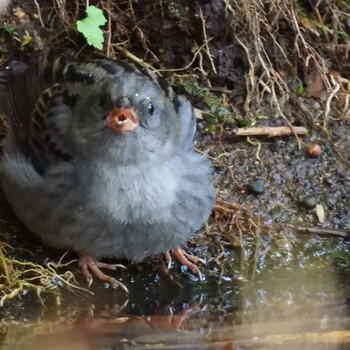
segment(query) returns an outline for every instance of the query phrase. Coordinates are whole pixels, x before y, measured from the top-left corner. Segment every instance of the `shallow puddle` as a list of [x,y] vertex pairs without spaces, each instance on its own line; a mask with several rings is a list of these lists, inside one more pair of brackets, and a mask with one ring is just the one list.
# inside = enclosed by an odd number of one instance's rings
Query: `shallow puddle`
[[[348,243],[339,238],[320,238],[314,235],[299,235],[287,230],[283,236],[272,237],[262,234],[255,237],[245,235],[242,247],[220,251],[223,246],[203,235],[197,235],[197,242],[189,246],[190,252],[206,258],[208,265],[201,265],[203,281],[176,263],[168,272],[163,269],[161,260],[128,266],[127,270],[116,271],[115,276],[129,288],[129,294],[110,288],[95,280],[88,292],[70,291],[60,287],[59,299],[42,294],[44,307],[37,295],[24,289],[18,298],[6,302],[0,310],[0,350],[41,349],[55,350],[72,349],[76,350],[149,349],[208,349],[212,350],[249,349],[350,349],[350,277],[347,260]],[[24,251],[15,258],[33,261],[42,264],[51,260],[58,261],[59,254],[43,248],[28,234],[19,234],[18,230],[25,231],[10,214],[4,207],[4,216],[10,219],[1,230],[9,233],[9,240],[12,245],[22,246],[37,252],[32,256]],[[75,262],[69,267],[78,278],[82,288],[86,285]],[[210,260],[214,256],[221,257],[218,261]]]
[[[84,349],[218,349],[223,350],[236,349],[350,349],[349,313],[350,309],[350,285],[348,276],[340,273],[331,265],[324,265],[322,270],[312,270],[284,268],[273,274],[266,271],[252,281],[247,281],[240,278],[219,282],[181,280],[181,274],[175,275],[183,285],[183,289],[168,281],[161,281],[157,284],[145,280],[132,283],[129,296],[115,290],[104,288],[98,282],[93,290],[95,294],[82,296],[69,295],[61,296],[66,309],[57,307],[46,308],[33,301],[32,306],[26,298],[12,307],[18,312],[2,319],[0,350],[29,349],[43,350]],[[131,271],[133,278],[137,279],[137,271]]]

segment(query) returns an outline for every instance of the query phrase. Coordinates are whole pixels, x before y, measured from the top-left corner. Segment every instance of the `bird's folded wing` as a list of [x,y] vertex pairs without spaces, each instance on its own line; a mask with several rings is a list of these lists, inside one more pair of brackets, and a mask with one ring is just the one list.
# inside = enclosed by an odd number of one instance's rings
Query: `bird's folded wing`
[[185,97],[181,96],[176,96],[173,101],[176,109],[178,113],[180,126],[180,144],[182,148],[186,151],[191,151],[193,148],[196,136],[196,121],[194,111],[191,104]]

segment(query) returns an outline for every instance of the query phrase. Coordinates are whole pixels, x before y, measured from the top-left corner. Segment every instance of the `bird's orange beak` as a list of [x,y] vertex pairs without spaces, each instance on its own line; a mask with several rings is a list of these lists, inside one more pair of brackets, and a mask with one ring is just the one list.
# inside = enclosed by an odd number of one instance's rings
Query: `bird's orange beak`
[[125,109],[113,108],[113,109],[109,114],[107,117],[107,123],[108,127],[117,132],[128,132],[132,131],[139,125],[139,121],[134,112],[133,109]]

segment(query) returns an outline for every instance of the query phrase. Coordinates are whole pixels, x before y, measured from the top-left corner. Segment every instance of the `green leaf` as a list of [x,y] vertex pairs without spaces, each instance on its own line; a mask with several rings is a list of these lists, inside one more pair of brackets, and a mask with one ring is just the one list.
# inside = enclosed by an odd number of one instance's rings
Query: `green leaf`
[[298,84],[297,91],[296,89],[297,94],[302,94],[304,91],[305,90],[303,85],[301,83],[299,86]]
[[185,91],[189,94],[192,94],[193,92],[193,86],[188,84],[189,85],[184,85],[184,87]]
[[77,30],[83,34],[89,45],[93,46],[96,48],[101,50],[103,47],[103,40],[104,42],[103,32],[100,27],[105,24],[107,20],[103,14],[102,10],[94,6],[89,6],[86,11],[87,13],[87,17],[81,20],[77,21]]
[[8,23],[4,23],[2,27],[5,31],[11,35],[15,35],[16,33],[16,28],[12,25]]

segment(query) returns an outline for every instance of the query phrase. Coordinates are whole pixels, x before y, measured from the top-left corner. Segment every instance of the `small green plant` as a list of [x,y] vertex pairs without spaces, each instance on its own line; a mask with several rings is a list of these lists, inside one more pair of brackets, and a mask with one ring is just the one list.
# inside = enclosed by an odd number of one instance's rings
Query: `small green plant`
[[217,125],[221,122],[224,122],[231,125],[235,124],[235,122],[230,111],[223,106],[223,101],[219,98],[212,94],[208,88],[200,86],[197,81],[189,83],[183,83],[182,87],[183,87],[186,92],[194,98],[206,104],[209,108],[209,112],[210,116],[207,120],[206,131],[210,132],[214,130]]
[[197,81],[194,82],[186,83],[183,84],[183,87],[188,94],[197,99],[202,100],[206,98],[206,97],[210,95],[210,92],[208,88],[200,86]]
[[222,101],[214,97],[215,98],[212,98],[208,99],[207,103],[210,108],[210,117],[207,124],[206,129],[206,131],[214,131],[215,127],[221,122],[226,122],[224,123],[232,125],[236,124],[229,110],[222,106]]
[[15,35],[17,34],[16,31],[16,27],[11,24],[8,23],[4,23],[2,26],[2,27],[7,33],[11,35]]
[[103,47],[104,38],[102,29],[100,27],[104,25],[107,21],[101,9],[94,6],[89,6],[86,10],[87,15],[84,19],[77,21],[77,30],[82,33],[86,40],[88,44],[96,48],[101,50]]
[[303,94],[303,93],[305,89],[302,83],[301,83],[297,86],[296,93],[300,95]]
[[237,115],[235,119],[237,127],[239,128],[243,128],[252,126],[253,124],[254,119],[255,119],[253,115],[248,115],[242,116],[244,115]]

